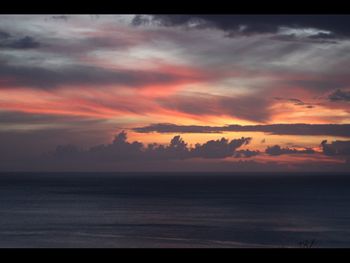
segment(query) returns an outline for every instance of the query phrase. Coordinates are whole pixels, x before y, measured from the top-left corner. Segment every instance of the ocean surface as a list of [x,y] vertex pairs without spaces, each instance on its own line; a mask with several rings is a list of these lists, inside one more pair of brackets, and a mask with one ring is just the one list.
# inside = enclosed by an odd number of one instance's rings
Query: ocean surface
[[0,178],[0,247],[73,247],[77,248],[98,247],[156,248],[223,247],[275,247],[279,248],[308,246],[317,247],[350,247],[350,174],[286,174],[248,173],[242,174],[196,173],[57,173],[1,173]]

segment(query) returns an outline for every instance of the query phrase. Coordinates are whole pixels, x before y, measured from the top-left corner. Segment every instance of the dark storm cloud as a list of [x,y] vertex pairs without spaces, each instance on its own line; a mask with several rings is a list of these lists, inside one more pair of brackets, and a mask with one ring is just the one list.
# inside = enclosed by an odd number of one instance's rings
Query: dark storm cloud
[[225,31],[230,35],[234,35],[238,33],[246,35],[268,33],[277,33],[280,27],[299,28],[313,28],[321,30],[330,31],[330,35],[324,33],[325,35],[316,34],[318,38],[350,37],[350,30],[348,26],[350,23],[350,15],[151,15],[151,17],[136,15],[132,22],[134,25],[138,25],[153,22],[157,23],[163,26],[194,26],[198,28],[216,28]]
[[227,131],[240,132],[263,132],[271,134],[282,135],[324,135],[337,136],[350,137],[350,124],[282,124],[260,125],[239,125],[217,126],[198,126],[194,125],[190,126],[170,124],[164,123],[166,124],[155,124],[143,127],[134,128],[133,130],[140,133],[158,132],[161,133],[218,133]]
[[13,39],[9,37],[1,37],[1,33],[0,36],[0,48],[15,49],[34,49],[40,47],[40,43],[33,38],[34,37],[26,36],[21,38],[15,39]]
[[265,153],[269,154],[270,155],[276,156],[284,154],[312,154],[316,152],[312,149],[308,148],[303,150],[299,150],[287,147],[285,148],[283,148],[278,145],[274,145],[266,148]]
[[329,95],[328,98],[331,101],[344,101],[349,102],[350,100],[350,91],[343,91],[339,89],[336,90]]
[[[118,162],[127,160],[142,161],[167,160],[181,160],[195,158],[215,159],[229,157],[235,154],[237,149],[244,145],[248,145],[252,138],[247,138],[243,137],[238,139],[229,140],[225,138],[222,138],[218,140],[210,140],[203,144],[197,144],[192,148],[179,136],[174,136],[168,145],[162,145],[153,143],[146,146],[139,142],[127,142],[127,135],[124,131],[115,136],[115,138],[111,144],[105,145],[99,145],[92,147],[86,151],[81,151],[76,147],[72,145],[58,146],[54,152],[50,154],[50,156],[62,158],[71,158],[76,157],[81,160],[100,161],[111,161]],[[249,157],[249,152],[245,153],[245,157]]]
[[350,155],[350,141],[334,141],[331,143],[327,143],[327,140],[323,140],[325,141],[322,141],[321,146],[325,155],[334,156],[338,155],[342,156],[346,156]]
[[179,80],[180,76],[173,75],[170,73],[164,73],[160,72],[123,70],[111,70],[93,66],[79,65],[68,65],[57,68],[48,68],[32,66],[20,66],[8,64],[0,61],[0,79],[4,86],[16,86],[40,88],[51,88],[63,85],[87,85],[110,84],[133,86],[139,86],[151,84],[162,84],[173,83]]

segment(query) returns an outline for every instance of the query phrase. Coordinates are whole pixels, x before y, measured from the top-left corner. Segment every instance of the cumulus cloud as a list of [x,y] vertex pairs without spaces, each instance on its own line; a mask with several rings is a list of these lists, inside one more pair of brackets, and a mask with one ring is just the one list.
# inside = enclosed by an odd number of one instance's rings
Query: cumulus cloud
[[224,138],[223,138],[219,140],[211,140],[201,145],[200,144],[196,144],[195,148],[191,151],[192,155],[196,157],[209,158],[223,158],[231,156],[235,153],[235,150],[241,147],[241,146],[249,144],[251,140],[251,138],[247,138],[243,137],[242,138],[229,141],[228,139]]
[[312,154],[316,152],[313,149],[309,148],[304,149],[302,150],[298,150],[293,148],[285,147],[287,148],[282,148],[282,147],[278,145],[273,145],[275,146],[270,146],[266,148],[265,153],[269,154],[270,155],[276,156],[284,154]]
[[[320,154],[311,160],[300,163],[283,164],[279,163],[278,154],[270,155],[269,159],[263,162],[251,157],[267,154],[256,150],[239,149],[248,144],[252,138],[238,138],[230,140],[224,138],[213,140],[190,147],[179,135],[173,137],[169,144],[164,145],[153,143],[146,145],[137,141],[129,142],[125,131],[117,134],[111,143],[92,146],[85,149],[72,143],[64,144],[64,140],[68,142],[71,137],[56,139],[61,135],[58,131],[46,132],[31,134],[36,140],[26,138],[26,132],[14,137],[12,133],[10,137],[1,136],[1,149],[0,170],[5,171],[144,171],[217,171],[255,171],[259,172],[266,171],[286,171],[291,168],[303,171],[348,171],[350,163],[323,161]],[[60,142],[54,151],[38,156],[38,150],[46,148],[53,143],[52,138]],[[311,153],[311,151],[299,150],[298,152],[279,147],[281,154]],[[13,154],[15,146],[21,155]],[[325,146],[335,146],[325,142]],[[328,158],[326,154],[323,158]]]
[[350,137],[350,124],[282,124],[260,125],[238,125],[216,126],[209,126],[187,125],[180,125],[165,123],[160,123],[158,124],[152,124],[148,126],[134,128],[133,130],[140,133],[148,133],[152,132],[165,133],[218,133],[230,131],[237,132],[262,132],[270,134],[285,135],[328,135],[337,136]]
[[179,136],[174,136],[168,145],[164,145],[153,143],[146,146],[141,143],[136,141],[132,142],[127,142],[127,134],[123,131],[115,136],[115,138],[111,144],[94,146],[85,151],[79,151],[78,148],[71,145],[64,145],[58,146],[54,152],[49,155],[53,157],[65,158],[71,158],[75,157],[82,161],[84,159],[92,161],[114,161],[116,162],[128,160],[143,161],[166,160],[181,160],[195,158],[217,159],[234,156],[236,153],[246,157],[255,156],[250,151],[240,152],[236,152],[237,149],[250,143],[251,139],[243,137],[238,139],[229,140],[225,138],[207,141],[206,143],[200,144],[196,144],[195,147],[188,147],[188,144]]

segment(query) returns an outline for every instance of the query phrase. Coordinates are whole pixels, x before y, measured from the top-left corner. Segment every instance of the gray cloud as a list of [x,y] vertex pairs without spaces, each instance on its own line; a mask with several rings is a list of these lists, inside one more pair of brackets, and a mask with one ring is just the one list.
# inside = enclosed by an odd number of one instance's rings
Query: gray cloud
[[[178,136],[174,136],[170,143],[166,145],[154,144],[145,145],[139,142],[128,142],[125,132],[118,133],[112,143],[92,146],[86,150],[71,141],[72,137],[65,134],[63,138],[62,131],[25,132],[18,135],[11,133],[1,133],[0,140],[1,147],[0,152],[0,170],[5,171],[107,171],[214,171],[259,171],[287,171],[291,165],[297,171],[349,171],[349,163],[327,163],[314,161],[298,164],[284,165],[272,160],[265,163],[257,162],[248,158],[262,153],[257,151],[243,150],[238,148],[250,142],[251,138],[240,138],[231,140],[223,139],[214,140],[191,147]],[[51,146],[56,142],[60,142],[55,150],[39,156],[38,152]],[[240,161],[223,160],[227,157],[240,158]],[[75,139],[81,139],[81,133],[79,133]],[[207,161],[197,159],[206,157]]]
[[325,155],[332,156],[340,155],[341,156],[346,156],[350,155],[350,141],[334,141],[331,143],[327,143],[327,140],[323,140],[325,141],[322,141],[321,146]]
[[247,149],[245,150],[239,150],[235,152],[234,157],[239,158],[247,158],[259,155],[260,153],[260,151],[254,151]]
[[165,123],[165,124],[159,123],[161,124],[155,124],[143,127],[134,128],[133,130],[137,132],[144,133],[154,132],[163,133],[218,133],[227,131],[254,132],[263,132],[271,134],[286,135],[326,135],[337,136],[350,137],[350,124],[282,124],[260,125],[238,125],[216,126],[198,126],[194,125],[190,126],[182,125],[169,124]]
[[77,116],[57,115],[42,114],[26,113],[6,111],[0,111],[0,131],[10,131],[17,132],[23,130],[33,131],[46,130],[58,130],[57,132],[63,133],[61,129],[82,131],[91,129],[91,126],[98,130],[113,129],[113,125],[109,123],[105,120],[100,118],[86,117]]
[[220,133],[224,131],[225,127],[202,126],[192,125],[177,125],[169,123],[160,123],[158,124],[152,124],[148,126],[142,127],[133,128],[132,130],[140,133],[148,133],[152,132],[165,133]]
[[6,36],[0,34],[0,48],[17,49],[32,49],[40,47],[40,43],[33,38],[34,37],[26,36],[21,38],[15,39],[10,38],[10,35]]
[[66,15],[54,15],[49,18],[56,20],[60,20],[67,21],[70,17]]
[[6,39],[10,37],[12,36],[8,33],[4,31],[1,31],[0,29],[0,40]]
[[343,91],[339,89],[336,90],[329,95],[328,98],[331,101],[344,101],[349,102],[350,100],[350,91]]
[[307,148],[303,150],[299,150],[287,147],[285,148],[283,148],[278,145],[274,145],[266,148],[265,153],[266,153],[270,155],[276,156],[284,154],[314,154],[315,152],[313,149]]
[[293,98],[284,98],[276,97],[273,99],[281,101],[285,101],[290,102],[297,106],[304,106],[306,108],[314,108],[315,106],[309,103],[307,103],[299,99]]
[[284,15],[158,15],[144,16],[136,15],[132,22],[135,25],[139,25],[152,22],[164,26],[183,26],[199,28],[216,28],[224,31],[228,33],[228,36],[233,36],[237,34],[251,35],[254,34],[262,34],[266,33],[273,34],[277,33],[281,27],[297,28],[315,28],[321,30],[329,31],[330,34],[323,33],[321,36],[318,32],[315,37],[319,39],[326,39],[338,37],[350,37],[350,31],[347,26],[350,22],[350,15]]
[[[192,148],[188,147],[187,143],[179,136],[174,136],[168,145],[162,145],[153,143],[146,146],[139,142],[127,142],[127,135],[124,131],[115,136],[115,138],[111,144],[94,146],[85,151],[81,151],[76,147],[72,145],[59,145],[54,152],[48,155],[55,158],[65,158],[71,159],[76,157],[80,160],[99,161],[105,162],[108,161],[118,162],[127,160],[142,161],[167,160],[180,160],[196,158],[218,159],[233,156],[235,155],[237,149],[244,145],[248,145],[252,138],[247,138],[243,137],[238,139],[229,140],[225,138],[221,138],[220,140],[210,140],[203,144],[197,144]],[[245,154],[245,157],[254,156],[246,152],[244,153],[240,152],[240,154]]]
[[12,65],[0,60],[0,78],[2,79],[2,83],[11,86],[16,86],[40,88],[51,88],[62,85],[96,85],[111,84],[133,86],[139,86],[151,84],[160,84],[175,83],[180,80],[189,79],[189,77],[174,75],[170,73],[164,73],[156,71],[111,70],[99,67],[82,65],[68,65],[57,68],[47,68],[35,66],[22,66]]
[[253,96],[241,96],[237,98],[231,98],[227,97],[219,99],[219,104],[222,109],[222,112],[241,119],[254,121],[259,122],[265,122],[269,120],[271,115],[269,108],[270,104],[270,100],[260,96],[260,94],[256,94]]
[[342,76],[336,73],[335,76],[320,76],[318,80],[295,80],[287,81],[288,84],[295,86],[299,86],[305,88],[306,88],[317,91],[322,90],[330,90],[336,88],[340,88],[347,87],[350,82],[350,78],[346,75],[342,75]]
[[253,95],[243,95],[238,97],[234,97],[200,94],[195,94],[195,100],[193,96],[175,96],[167,98],[162,98],[159,102],[163,107],[191,114],[200,115],[223,115],[223,114],[236,117],[242,119],[260,122],[264,122],[270,119],[270,111],[268,106],[270,105],[271,101],[258,93]]
[[302,37],[295,34],[282,34],[274,35],[269,39],[276,40],[290,42],[313,43],[324,44],[335,44],[340,43],[337,41],[344,38],[336,35],[332,33],[317,33],[312,35]]
[[234,154],[235,150],[244,145],[250,144],[251,138],[245,138],[243,137],[239,139],[235,139],[230,141],[225,138],[219,139],[221,140],[211,140],[201,145],[200,144],[196,144],[195,148],[191,151],[195,157],[210,158],[223,158],[231,156]]

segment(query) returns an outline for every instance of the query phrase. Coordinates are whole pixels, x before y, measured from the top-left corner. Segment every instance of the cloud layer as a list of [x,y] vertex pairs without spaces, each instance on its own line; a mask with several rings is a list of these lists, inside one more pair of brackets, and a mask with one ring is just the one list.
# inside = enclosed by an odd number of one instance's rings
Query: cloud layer
[[350,37],[350,31],[346,25],[350,23],[350,19],[348,15],[270,15],[159,15],[145,16],[139,15],[134,18],[132,22],[135,25],[148,24],[146,23],[154,22],[166,27],[175,26],[182,26],[198,28],[217,28],[224,31],[229,32],[231,36],[237,34],[242,34],[247,35],[258,34],[277,33],[282,27],[302,29],[311,28],[327,31],[325,32],[317,32],[310,36],[312,38],[320,38],[325,39],[346,37]]
[[[16,167],[42,167],[67,170],[87,165],[92,169],[121,170],[144,169],[148,170],[175,169],[222,169],[228,171],[236,169],[292,169],[297,163],[300,170],[318,167],[343,167],[348,159],[347,142],[350,132],[349,88],[350,84],[350,35],[348,15],[266,15],[79,15],[0,15],[0,171]],[[217,134],[234,132],[236,139],[217,138]],[[40,152],[45,152],[61,144],[54,153],[35,159]],[[113,142],[109,143],[114,134],[127,129],[130,143],[121,132]]]
[[260,125],[238,125],[216,126],[181,125],[170,124],[164,123],[158,124],[152,124],[148,126],[142,127],[133,128],[134,131],[141,133],[148,133],[152,132],[165,133],[217,133],[230,131],[235,132],[262,132],[271,134],[286,135],[326,135],[337,136],[350,137],[350,124],[282,124]]

